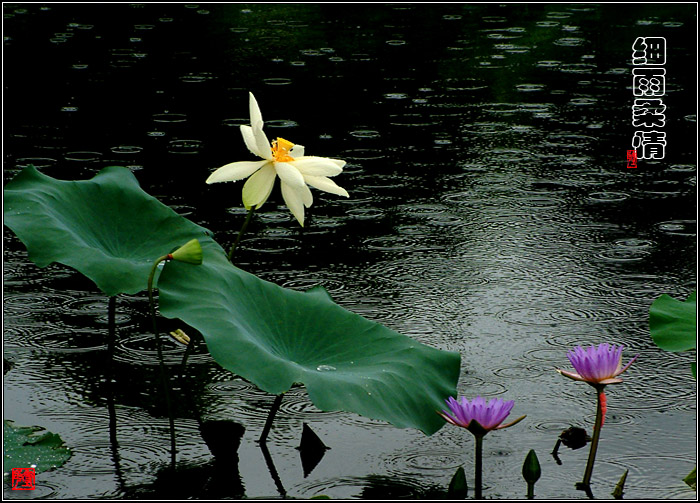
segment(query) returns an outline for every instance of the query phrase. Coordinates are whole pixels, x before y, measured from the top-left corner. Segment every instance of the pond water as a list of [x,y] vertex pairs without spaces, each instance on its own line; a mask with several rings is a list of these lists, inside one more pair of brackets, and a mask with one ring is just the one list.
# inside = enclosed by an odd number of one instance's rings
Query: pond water
[[[528,415],[518,426],[487,435],[484,445],[485,498],[525,498],[521,467],[528,450],[536,449],[543,473],[534,490],[538,498],[585,498],[574,486],[582,477],[589,449],[560,450],[561,466],[549,455],[561,430],[573,425],[592,430],[596,400],[591,387],[562,378],[554,368],[571,368],[565,354],[572,346],[611,342],[625,345],[624,359],[640,354],[620,385],[608,388],[608,412],[593,476],[593,494],[606,499],[627,468],[626,498],[696,498],[681,479],[696,465],[696,383],[688,370],[696,353],[666,353],[655,347],[648,333],[648,306],[663,292],[684,299],[696,286],[696,5],[615,5],[444,5],[4,4],[5,67],[5,182],[30,163],[55,178],[89,178],[106,165],[128,165],[146,191],[213,232],[223,246],[232,241],[243,221],[240,183],[205,186],[210,171],[231,161],[251,160],[237,127],[248,122],[248,90],[256,93],[269,134],[306,145],[307,154],[348,160],[344,172],[334,179],[352,195],[347,199],[316,191],[303,231],[282,203],[278,188],[254,219],[239,251],[238,266],[294,290],[322,284],[340,305],[424,343],[463,355],[458,393],[516,400],[513,416]],[[59,264],[38,270],[15,235],[4,229],[4,357],[13,365],[4,378],[4,417],[24,425],[38,424],[60,434],[74,454],[63,468],[38,475],[35,492],[4,491],[7,498],[255,497],[414,498],[440,494],[460,465],[473,487],[473,437],[462,429],[446,426],[431,437],[352,414],[316,410],[301,387],[286,394],[268,441],[271,465],[256,443],[274,398],[217,366],[201,346],[186,369],[205,419],[242,433],[237,459],[215,463],[188,404],[180,397],[177,409],[178,470],[169,474],[168,422],[157,382],[158,369],[145,294],[118,298],[114,387],[104,381],[108,301],[89,280]],[[633,135],[631,46],[637,36],[667,38],[665,159],[639,161],[637,170],[625,166]],[[304,422],[331,448],[309,474],[304,471],[297,448]],[[174,373],[183,348],[167,340],[166,358]]]

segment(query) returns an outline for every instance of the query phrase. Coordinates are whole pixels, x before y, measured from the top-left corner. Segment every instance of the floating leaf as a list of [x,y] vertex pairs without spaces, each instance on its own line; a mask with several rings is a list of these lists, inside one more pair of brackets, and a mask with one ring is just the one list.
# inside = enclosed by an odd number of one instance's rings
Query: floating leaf
[[678,352],[696,348],[696,292],[692,292],[685,302],[676,300],[665,294],[656,299],[650,307],[650,330],[652,338],[659,348],[669,351]]
[[9,472],[9,468],[24,468],[35,467],[35,473],[43,472],[63,465],[71,456],[70,450],[64,446],[63,441],[59,435],[49,432],[38,426],[25,427],[16,425],[11,420],[5,420],[3,431],[4,462],[5,470]]
[[591,439],[583,428],[571,426],[560,434],[559,438],[565,446],[573,450],[578,449],[585,446]]
[[61,181],[40,173],[33,166],[29,166],[13,179],[4,189],[4,223],[14,231],[27,248],[30,259],[40,267],[56,262],[72,267],[92,280],[106,294],[111,296],[120,293],[133,294],[146,289],[148,277],[154,258],[168,253],[193,238],[207,239],[206,230],[183,217],[142,190],[133,174],[126,168],[114,166],[105,168],[90,180],[72,181]]
[[212,241],[203,241],[202,245],[204,258],[202,265],[195,268],[172,261],[166,265],[159,281],[160,311],[165,317],[180,318],[203,335],[210,353],[220,365],[252,382],[264,391],[277,395],[289,390],[294,382],[305,384],[312,402],[323,411],[340,410],[354,412],[370,418],[387,421],[400,428],[417,428],[430,435],[446,424],[435,411],[444,407],[444,399],[454,394],[460,366],[459,354],[431,348],[338,306],[321,287],[305,292],[293,291],[262,280],[231,265],[222,248]]

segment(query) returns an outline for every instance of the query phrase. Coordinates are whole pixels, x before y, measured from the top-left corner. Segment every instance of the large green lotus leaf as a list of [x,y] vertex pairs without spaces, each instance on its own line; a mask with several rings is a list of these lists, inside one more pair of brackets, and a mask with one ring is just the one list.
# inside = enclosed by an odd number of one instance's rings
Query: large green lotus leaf
[[179,318],[202,333],[210,353],[221,366],[249,380],[263,390],[275,394],[286,392],[295,383],[304,383],[312,401],[321,411],[342,410],[389,422],[398,427],[418,428],[428,435],[436,431],[446,422],[435,412],[445,407],[444,398],[457,395],[455,390],[460,368],[460,354],[431,348],[338,306],[321,287],[316,287],[307,292],[292,291],[262,280],[231,265],[220,247],[211,241],[203,243],[203,264],[195,268],[173,262],[166,265],[159,280],[160,313],[171,318]]
[[58,180],[43,174],[30,165],[13,179],[4,189],[4,223],[14,231],[27,248],[30,259],[40,267],[56,262],[72,267],[92,280],[105,293],[110,296],[120,293],[133,294],[146,289],[149,273],[155,259],[194,238],[203,239],[208,231],[183,217],[142,190],[130,170],[115,166],[105,168],[90,180],[72,181]]
[[3,429],[3,446],[5,471],[9,473],[9,468],[28,468],[35,464],[35,472],[39,473],[63,465],[71,456],[70,450],[66,448],[60,436],[37,426],[26,427],[22,426],[15,426],[13,422],[5,419]]
[[696,292],[692,292],[685,302],[676,300],[665,294],[656,299],[650,307],[650,332],[654,342],[663,350],[678,352],[696,348]]

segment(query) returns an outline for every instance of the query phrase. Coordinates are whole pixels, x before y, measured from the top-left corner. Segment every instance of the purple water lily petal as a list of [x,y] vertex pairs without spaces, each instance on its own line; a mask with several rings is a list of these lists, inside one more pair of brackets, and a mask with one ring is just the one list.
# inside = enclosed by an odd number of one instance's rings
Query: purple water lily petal
[[[617,346],[606,343],[602,343],[596,347],[592,345],[585,349],[581,346],[577,346],[568,352],[567,356],[575,370],[582,379],[590,383],[607,384],[622,381],[614,378],[627,369],[632,362],[635,361],[638,355],[633,358],[628,364],[622,367],[622,351],[625,346]],[[565,375],[571,377],[570,373],[565,373]]]
[[464,396],[458,401],[451,397],[446,402],[451,412],[443,410],[441,414],[447,421],[462,427],[467,428],[472,420],[476,420],[483,429],[489,431],[499,426],[506,418],[514,406],[514,401],[505,401],[498,398],[487,401],[482,397],[478,396],[470,402]]

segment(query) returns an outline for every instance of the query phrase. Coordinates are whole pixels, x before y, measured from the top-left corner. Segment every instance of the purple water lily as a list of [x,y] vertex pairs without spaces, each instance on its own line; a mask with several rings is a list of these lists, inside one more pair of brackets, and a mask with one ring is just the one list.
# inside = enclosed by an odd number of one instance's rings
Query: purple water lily
[[501,424],[509,414],[514,405],[514,401],[506,401],[499,398],[492,399],[487,402],[482,397],[478,396],[470,402],[464,397],[459,401],[451,396],[446,402],[451,412],[444,411],[438,412],[448,423],[468,429],[474,433],[475,426],[472,421],[476,422],[484,434],[492,430],[505,428],[513,425],[522,420],[526,416],[523,416],[512,422],[501,426]]
[[476,441],[475,450],[475,499],[481,499],[482,493],[482,469],[483,437],[490,431],[509,427],[519,422],[527,416],[523,416],[505,425],[501,424],[509,414],[514,405],[514,401],[505,401],[498,398],[492,399],[487,402],[480,395],[470,402],[463,396],[459,401],[452,397],[446,400],[450,413],[444,410],[437,413],[449,423],[469,430],[474,436]]
[[607,409],[607,398],[604,392],[605,385],[623,382],[617,376],[624,372],[640,355],[635,355],[623,368],[622,363],[622,351],[624,346],[619,346],[603,343],[596,347],[592,345],[585,349],[581,346],[577,346],[568,352],[567,356],[576,372],[565,371],[557,368],[559,373],[571,379],[586,382],[594,387],[597,393],[597,410],[592,441],[583,481],[577,484],[577,488],[584,490],[590,495],[590,483],[602,427],[604,423]]
[[575,380],[586,382],[593,385],[603,385],[621,383],[622,379],[616,377],[622,373],[637,359],[639,355],[634,356],[623,368],[622,363],[622,351],[624,346],[619,346],[602,343],[597,347],[591,346],[586,349],[578,345],[566,354],[576,372],[565,371],[557,369],[560,374]]

